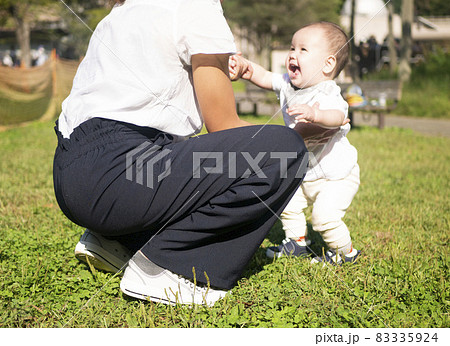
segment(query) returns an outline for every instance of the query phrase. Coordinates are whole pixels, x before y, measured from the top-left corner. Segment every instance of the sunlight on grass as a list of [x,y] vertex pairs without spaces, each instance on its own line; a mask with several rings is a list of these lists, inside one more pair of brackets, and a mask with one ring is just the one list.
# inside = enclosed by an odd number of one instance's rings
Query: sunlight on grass
[[[272,260],[265,257],[264,247],[279,243],[283,236],[280,224],[276,224],[250,262],[242,278],[229,296],[211,308],[203,307],[170,306],[134,300],[123,296],[119,289],[120,278],[98,271],[94,274],[73,256],[73,249],[83,230],[66,219],[59,210],[53,194],[52,175],[52,161],[56,140],[51,122],[34,124],[0,133],[0,276],[0,327],[299,327],[449,327],[449,268],[450,162],[449,139],[423,136],[408,130],[363,128],[353,129],[349,135],[350,142],[358,149],[361,172],[361,187],[345,218],[356,247],[364,252],[360,264],[335,268],[312,267],[307,261],[288,258]],[[248,121],[265,123],[268,117],[253,117]],[[322,244],[319,237],[314,249],[321,252]],[[85,308],[80,309],[98,292]]]

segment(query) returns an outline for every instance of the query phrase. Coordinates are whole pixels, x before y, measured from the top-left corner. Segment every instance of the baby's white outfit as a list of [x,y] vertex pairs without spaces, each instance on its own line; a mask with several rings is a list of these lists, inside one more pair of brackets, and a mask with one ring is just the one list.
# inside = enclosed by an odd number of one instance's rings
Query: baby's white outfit
[[[326,244],[331,248],[336,249],[344,247],[351,242],[350,232],[342,219],[356,194],[360,183],[356,149],[351,145],[346,136],[350,129],[350,123],[340,127],[331,138],[307,138],[305,142],[310,158],[308,170],[302,184],[293,197],[281,215],[283,227],[287,238],[298,239],[307,236],[307,227],[304,211],[309,205],[313,205],[311,222],[314,230],[320,233]],[[287,109],[294,104],[307,104],[312,107],[317,101],[320,109],[338,109],[348,116],[348,105],[342,97],[339,86],[332,80],[323,82],[305,89],[298,89],[292,85],[287,74],[277,74],[273,73],[272,86],[280,100],[285,124],[291,128],[295,127],[295,119],[287,114]]]

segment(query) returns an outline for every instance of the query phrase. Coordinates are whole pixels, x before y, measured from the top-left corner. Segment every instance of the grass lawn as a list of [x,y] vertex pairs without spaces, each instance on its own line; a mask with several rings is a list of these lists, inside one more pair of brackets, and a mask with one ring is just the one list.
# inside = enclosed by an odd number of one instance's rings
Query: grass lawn
[[[450,327],[449,304],[449,290],[450,139],[423,136],[408,130],[363,128],[352,130],[348,137],[358,150],[361,173],[361,187],[345,218],[352,234],[355,246],[363,251],[360,263],[337,268],[312,266],[305,260],[286,258],[271,261],[264,256],[264,247],[279,243],[283,236],[279,223],[275,225],[249,264],[244,275],[230,295],[211,308],[203,307],[169,306],[129,299],[119,291],[120,278],[107,273],[92,271],[73,257],[74,247],[83,230],[66,219],[57,207],[52,188],[52,159],[56,141],[52,122],[38,123],[0,133],[0,319],[0,327],[285,327]],[[318,237],[314,250],[320,251],[322,244]],[[258,122],[265,122],[267,118],[259,118]]]
[[427,118],[431,118],[450,119],[450,99],[448,95],[450,94],[450,76],[445,74],[439,78],[421,78],[413,76],[412,80],[404,85],[402,92],[402,97],[396,108],[394,109],[393,114]]

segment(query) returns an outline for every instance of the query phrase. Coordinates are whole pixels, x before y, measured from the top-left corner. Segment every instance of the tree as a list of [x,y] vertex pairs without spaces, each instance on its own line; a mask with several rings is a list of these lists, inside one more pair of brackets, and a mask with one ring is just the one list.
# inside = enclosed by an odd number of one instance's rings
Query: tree
[[71,58],[77,58],[84,55],[88,45],[92,32],[100,21],[110,12],[109,0],[86,1],[82,0],[64,0],[64,4],[60,2],[60,14],[67,27],[69,34],[65,39],[64,44],[66,46],[66,50],[70,50],[72,52],[66,57]]
[[354,30],[355,22],[356,2],[355,0],[351,0],[351,4],[350,27],[350,34],[349,32],[350,40],[350,69],[352,80],[356,81],[359,79],[358,66],[358,62],[356,61],[356,57],[357,51],[356,53],[355,34],[355,28]]
[[409,63],[409,58],[411,54],[412,45],[411,28],[414,15],[419,16],[448,16],[450,12],[450,2],[447,0],[423,0],[419,1],[407,0],[386,0],[389,14],[389,29],[388,42],[390,61],[390,69],[392,73],[397,69],[397,57],[393,34],[392,31],[392,17],[394,13],[399,13],[402,18],[402,36],[400,56],[400,64],[399,69],[400,79],[405,80],[409,80],[411,69]]
[[67,24],[75,45],[78,54],[82,54],[86,47],[91,33],[77,17],[69,10],[72,9],[89,27],[94,28],[97,24],[108,12],[107,6],[108,0],[83,1],[79,0],[64,0],[64,2],[51,0],[0,0],[0,22],[6,22],[9,18],[13,20],[13,25],[15,30],[17,43],[21,51],[21,65],[24,67],[31,67],[30,35],[32,27],[37,23],[39,15],[44,13],[48,13],[49,9],[54,10],[59,6],[59,12]]
[[390,73],[393,74],[396,72],[397,68],[397,54],[394,35],[393,30],[393,22],[394,10],[394,6],[392,2],[388,2],[387,4],[388,14],[388,35],[387,40],[389,55],[389,61]]
[[423,0],[415,2],[415,8],[417,15],[424,16],[448,16],[450,13],[450,2],[447,0]]
[[257,59],[263,66],[269,67],[270,63],[269,53],[276,44],[285,45],[289,45],[293,33],[302,26],[311,22],[322,20],[326,20],[338,23],[339,19],[339,12],[342,4],[342,0],[323,0],[319,1],[309,0],[248,0],[244,2],[237,0],[228,0],[223,2],[223,6],[225,15],[233,29],[234,36],[246,38],[256,50],[258,56]]
[[411,73],[411,69],[409,61],[412,51],[412,37],[411,30],[413,19],[414,4],[414,0],[402,0],[402,7],[401,11],[402,23],[402,36],[400,56],[399,69],[399,77],[402,82],[405,82],[409,80]]
[[0,16],[5,17],[9,17],[13,18],[16,35],[16,39],[21,51],[21,63],[23,67],[31,67],[31,62],[30,35],[32,25],[37,18],[37,14],[42,13],[44,6],[49,4],[50,0],[23,0],[19,1],[13,0],[0,0]]

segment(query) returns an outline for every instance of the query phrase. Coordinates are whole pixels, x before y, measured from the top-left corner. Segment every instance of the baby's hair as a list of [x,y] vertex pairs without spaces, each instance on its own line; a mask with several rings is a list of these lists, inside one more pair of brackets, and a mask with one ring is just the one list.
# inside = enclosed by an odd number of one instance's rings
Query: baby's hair
[[341,27],[336,24],[329,22],[323,21],[312,23],[302,27],[303,28],[314,26],[318,27],[324,30],[327,39],[329,43],[329,47],[330,53],[336,57],[336,69],[333,77],[337,77],[342,70],[343,70],[347,63],[349,58],[349,47],[348,38],[346,34]]
[[124,0],[109,0],[110,4],[114,5],[117,4],[122,4],[126,1]]

